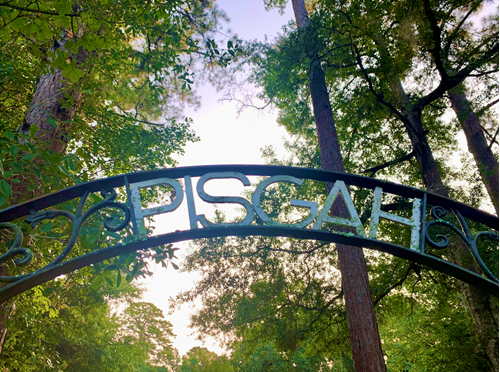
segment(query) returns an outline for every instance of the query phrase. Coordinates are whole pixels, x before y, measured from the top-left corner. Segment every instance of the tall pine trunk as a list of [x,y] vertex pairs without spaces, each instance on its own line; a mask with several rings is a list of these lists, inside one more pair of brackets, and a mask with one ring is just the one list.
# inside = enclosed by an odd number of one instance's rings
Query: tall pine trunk
[[462,86],[458,87],[448,92],[449,99],[460,123],[463,131],[466,137],[469,151],[473,156],[480,173],[483,182],[489,195],[491,201],[496,211],[497,215],[499,214],[499,164],[487,142],[485,137],[478,117],[472,109],[471,105],[466,96]]
[[[386,371],[370,288],[365,259],[362,248],[337,244],[346,308],[352,353],[355,370],[359,372],[378,371]],[[343,161],[338,140],[324,74],[317,55],[311,55],[310,60],[309,82],[323,169],[340,172],[345,172]],[[299,30],[305,30],[309,25],[309,18],[303,0],[292,0],[296,20]],[[346,216],[342,203],[335,203],[332,208],[332,214]],[[328,192],[333,185],[327,184]]]
[[[62,75],[62,71],[56,69],[55,71],[46,73],[39,79],[28,110],[24,118],[23,124],[19,129],[19,133],[29,134],[32,124],[37,127],[37,135],[35,140],[43,144],[42,149],[56,153],[65,153],[68,141],[68,135],[71,131],[73,121],[77,112],[83,101],[84,96],[74,85],[70,87],[70,83]],[[41,190],[28,191],[29,179],[21,178],[19,183],[12,183],[13,192],[10,203],[15,204],[41,195]],[[7,338],[8,330],[6,326],[6,320],[15,311],[11,300],[0,304],[0,355]],[[80,67],[87,60],[88,54],[81,48],[77,55],[72,56]],[[63,48],[68,39],[68,32],[59,39],[58,48]],[[0,269],[0,276],[7,276],[7,268],[3,265]],[[59,125],[55,126],[46,120],[51,119]],[[66,104],[70,97],[71,105]]]

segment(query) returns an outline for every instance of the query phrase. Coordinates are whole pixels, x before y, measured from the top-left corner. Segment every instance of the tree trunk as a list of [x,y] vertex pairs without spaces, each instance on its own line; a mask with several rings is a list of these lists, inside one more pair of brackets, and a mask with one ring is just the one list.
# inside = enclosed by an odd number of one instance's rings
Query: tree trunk
[[[370,291],[365,259],[362,248],[338,244],[337,248],[339,255],[340,268],[345,299],[351,347],[355,371],[386,371],[373,303]],[[340,172],[345,172],[344,166],[336,131],[324,75],[317,55],[313,55],[310,59],[310,88],[323,169]],[[303,0],[292,0],[293,7],[297,23],[298,29],[308,29],[309,19]],[[334,203],[331,211],[332,215],[341,216],[347,216],[342,203]],[[333,185],[327,184],[328,192]]]
[[[76,112],[83,102],[83,94],[74,87],[69,88],[69,82],[62,76],[62,72],[56,69],[53,73],[46,73],[39,79],[29,108],[22,125],[19,129],[20,133],[29,134],[31,125],[36,125],[38,129],[36,140],[47,143],[42,149],[56,153],[64,153],[68,142],[68,138]],[[19,183],[12,183],[13,193],[11,197],[11,203],[17,204],[23,201],[40,195],[40,191],[28,192],[28,179],[21,178]],[[6,320],[14,310],[12,302],[8,301],[1,304],[0,309],[0,354],[3,348],[7,335]],[[87,60],[88,54],[81,48],[77,55],[73,55],[79,66]],[[68,39],[67,35],[59,41],[60,48],[63,48]],[[70,106],[65,106],[64,100],[69,96],[73,102]],[[7,275],[7,267],[1,266],[0,271],[1,276]],[[50,124],[46,119],[52,119],[59,124],[57,128]]]
[[[392,90],[395,94],[402,113],[406,120],[405,126],[413,147],[421,172],[424,185],[426,189],[443,196],[449,197],[448,191],[444,185],[438,167],[426,138],[420,117],[422,112],[415,112],[409,105],[410,101],[403,88],[400,79],[395,76],[391,82]],[[460,281],[460,287],[466,298],[469,309],[475,324],[476,332],[479,343],[477,352],[486,354],[493,370],[498,372],[499,361],[498,318],[498,306],[490,295],[465,282]],[[479,273],[479,269],[464,243],[458,238],[451,242],[448,252],[450,261],[455,264],[469,269]]]
[[469,151],[473,156],[480,173],[483,182],[489,195],[491,201],[496,211],[497,215],[499,214],[499,165],[491,149],[488,145],[480,124],[479,119],[472,109],[463,89],[464,88],[460,86],[448,92],[449,97],[452,107],[456,114],[466,137]]

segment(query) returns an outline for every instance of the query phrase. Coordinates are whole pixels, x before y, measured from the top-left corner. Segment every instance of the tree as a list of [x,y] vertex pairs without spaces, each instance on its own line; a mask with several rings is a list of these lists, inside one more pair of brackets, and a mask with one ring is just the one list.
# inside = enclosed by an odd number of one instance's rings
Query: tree
[[[205,59],[209,63],[227,63],[229,53],[220,53],[215,42],[208,37],[209,32],[216,29],[218,13],[213,10],[212,3],[185,0],[149,3],[101,1],[97,2],[42,1],[8,1],[0,4],[0,31],[2,64],[0,75],[0,113],[2,148],[0,179],[0,204],[5,207],[77,182],[120,173],[175,165],[172,154],[181,153],[186,142],[198,140],[189,128],[189,120],[179,118],[184,103],[197,104],[192,89],[195,55]],[[42,241],[37,264],[40,268],[63,243]],[[5,303],[0,316],[0,351],[6,336],[5,319],[12,309]],[[2,276],[17,269],[12,265],[4,265],[0,271]],[[85,243],[94,243],[98,234],[94,228],[93,239],[81,238]]]
[[[190,320],[201,336],[207,335],[223,341],[233,352],[234,365],[242,370],[261,369],[265,366],[290,370],[292,365],[300,360],[324,368],[323,362],[335,371],[352,371],[345,308],[342,303],[342,294],[335,245],[318,242],[260,237],[235,238],[237,237],[209,239],[198,241],[186,258],[183,269],[201,271],[203,276],[193,289],[182,294],[174,301],[175,306],[199,298],[202,307]],[[456,370],[458,358],[463,371],[484,370],[488,364],[485,352],[475,340],[472,319],[466,307],[457,281],[421,266],[388,255],[367,253],[367,262],[371,279],[370,284],[386,358],[393,368],[415,365],[415,369]],[[264,210],[273,220],[283,223],[293,223],[301,219],[290,205],[290,199],[309,200],[324,203],[324,183],[306,181],[300,189],[286,183],[278,183],[267,189],[260,202]],[[300,142],[291,140],[291,158],[281,162],[267,149],[266,161],[276,165],[289,165],[307,164],[320,168],[319,158],[315,147],[302,147]],[[390,223],[380,233],[391,242],[403,245],[409,240],[408,232]],[[352,192],[360,216],[371,210],[370,195]],[[224,216],[218,215],[216,222],[222,222]]]
[[449,91],[448,95],[452,107],[455,112],[467,139],[469,150],[472,154],[479,170],[483,182],[488,192],[491,201],[498,216],[499,210],[498,202],[499,198],[498,179],[499,179],[498,172],[498,161],[495,157],[491,147],[493,140],[488,146],[483,127],[480,122],[478,116],[474,111],[470,102],[467,98],[463,88],[459,86],[457,89]]
[[[358,371],[386,371],[385,364],[383,359],[380,340],[370,293],[368,276],[366,270],[366,265],[362,250],[358,247],[344,246],[340,244],[337,246],[339,257],[340,269],[343,274],[342,279],[350,333],[351,344],[355,366]],[[310,65],[309,72],[309,83],[314,114],[323,169],[341,172],[345,172],[342,156],[338,140],[328,93],[326,87],[324,73],[318,60],[317,51],[312,50],[309,56]],[[309,26],[309,19],[303,0],[292,0],[297,25],[300,30],[307,30]],[[340,201],[332,206],[332,214],[338,216],[348,216]],[[308,42],[304,37],[303,42],[305,47]],[[330,191],[331,185],[327,185],[327,190]]]
[[165,320],[162,311],[152,304],[143,302],[134,302],[129,305],[120,318],[120,321],[123,325],[119,332],[118,339],[125,344],[131,344],[140,349],[147,355],[146,361],[153,366],[164,367],[173,370],[179,363],[179,356],[177,350],[172,347],[172,339],[174,336],[171,323]]
[[[479,2],[461,2],[443,3],[426,1],[394,4],[389,2],[336,3],[319,1],[315,3],[313,22],[320,40],[318,48],[332,95],[334,111],[340,118],[337,122],[338,136],[346,141],[346,162],[354,173],[364,170],[372,175],[390,167],[400,166],[405,172],[390,173],[391,177],[445,196],[450,195],[441,174],[444,163],[436,160],[431,144],[445,153],[453,148],[453,129],[441,119],[443,110],[438,107],[448,92],[455,88],[465,79],[475,75],[490,74],[497,70],[484,70],[486,66],[495,65],[498,53],[498,43],[494,26],[489,28],[478,37],[464,37],[462,22],[479,7]],[[280,121],[295,133],[310,133],[311,114],[309,108],[301,102],[313,91],[304,88],[307,84],[306,72],[309,56],[301,46],[299,33],[295,32],[283,41],[282,49],[274,47],[266,56],[258,55],[254,58],[261,69],[252,79],[264,88],[262,97],[276,104],[281,110]],[[493,369],[498,370],[496,305],[490,297],[462,283],[470,309],[475,321],[479,344],[486,345]],[[461,266],[473,264],[463,244],[456,238],[449,251],[450,259]],[[417,161],[418,167],[399,165],[413,159]],[[425,67],[421,70],[417,67],[419,62]],[[282,88],[291,88],[293,92],[289,93]],[[379,151],[382,144],[388,151]],[[292,46],[296,52],[291,54]]]
[[[134,285],[122,283],[118,288],[115,284],[116,280],[102,283],[98,280],[103,276],[93,276],[90,269],[85,269],[22,294],[16,302],[16,310],[8,320],[9,333],[0,362],[1,367],[10,371],[36,371],[48,369],[59,371],[137,371],[138,364],[146,366],[154,362],[160,362],[166,365],[178,363],[176,350],[171,347],[172,340],[171,325],[164,319],[157,317],[151,318],[150,327],[144,334],[139,335],[124,330],[134,329],[137,315],[133,313],[137,308],[134,301],[141,295],[141,290]],[[118,317],[113,309],[116,306],[127,306],[123,316]],[[152,304],[139,303],[141,308],[148,311],[156,309]],[[159,325],[166,327],[163,331],[155,332]]]
[[182,359],[182,364],[180,368],[180,372],[233,372],[234,370],[229,359],[225,356],[218,356],[216,353],[212,352],[205,348],[201,347],[194,347],[188,351],[186,355]]

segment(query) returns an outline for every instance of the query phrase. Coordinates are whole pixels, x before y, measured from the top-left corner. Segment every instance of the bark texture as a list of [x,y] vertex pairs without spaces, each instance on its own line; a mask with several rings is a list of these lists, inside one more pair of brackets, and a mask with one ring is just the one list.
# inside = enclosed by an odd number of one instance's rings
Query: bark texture
[[[339,258],[347,315],[351,347],[355,369],[359,372],[378,371],[386,371],[374,308],[370,290],[366,264],[362,248],[338,244],[337,247]],[[317,133],[319,142],[322,169],[340,172],[345,172],[341,153],[334,122],[323,70],[317,57],[313,55],[310,59],[310,87]],[[292,0],[293,7],[298,28],[303,29],[307,28],[309,24],[308,14],[303,0]],[[331,211],[332,215],[347,217],[348,214],[342,202],[334,203]],[[327,184],[328,192],[333,185]]]
[[459,85],[456,89],[449,91],[448,95],[453,109],[454,110],[461,125],[463,131],[466,137],[469,151],[473,156],[480,173],[483,182],[489,195],[491,201],[496,211],[497,215],[499,214],[499,164],[487,142],[485,137],[478,117],[472,109],[471,105],[467,98],[463,90]]
[[[394,76],[391,86],[399,102],[400,112],[406,120],[404,123],[412,144],[421,172],[424,185],[427,190],[449,198],[448,191],[441,178],[437,163],[432,155],[432,151],[427,141],[420,117],[422,111],[413,109],[408,105],[410,101],[403,88],[400,79]],[[498,306],[495,299],[471,285],[460,281],[460,287],[466,298],[469,309],[475,324],[476,333],[478,341],[478,354],[484,354],[489,361],[492,371],[499,371]],[[451,241],[448,253],[451,262],[465,268],[480,273],[479,267],[475,263],[465,244],[457,238]]]
[[[358,64],[374,96],[392,112],[403,124],[410,139],[415,157],[419,165],[424,186],[426,190],[449,198],[448,190],[444,184],[438,166],[426,137],[426,133],[422,125],[421,116],[425,107],[432,102],[459,85],[463,79],[456,76],[450,76],[443,70],[439,86],[432,92],[416,101],[412,102],[406,93],[399,77],[392,65],[393,61],[384,38],[380,34],[372,33],[373,37],[380,55],[385,62],[386,72],[384,77],[390,85],[392,96],[389,101],[376,92],[370,77],[363,65],[361,54],[353,42],[353,46]],[[490,362],[491,369],[498,372],[498,303],[489,295],[468,284],[460,282],[460,286],[466,298],[469,309],[474,321],[478,343],[478,354],[484,354]],[[473,260],[464,242],[457,238],[451,241],[448,256],[451,262],[479,273],[479,269]],[[432,51],[436,57],[437,65],[442,64],[439,52],[440,38],[436,35],[436,45],[438,49]],[[487,53],[493,55],[497,49],[493,48]],[[428,1],[424,2],[432,16]],[[435,28],[436,33],[440,33],[439,28]]]
[[[83,102],[85,96],[78,88],[78,84],[70,85],[69,81],[63,77],[62,71],[55,69],[55,71],[46,73],[39,79],[28,110],[18,131],[24,134],[29,134],[32,124],[38,128],[35,141],[44,142],[43,149],[56,153],[65,153],[71,131],[76,114]],[[11,201],[14,205],[25,200],[40,196],[39,191],[29,192],[27,188],[29,180],[21,179],[21,183],[13,184],[13,193]],[[80,69],[85,70],[84,64],[90,55],[81,47],[77,53],[70,55]],[[58,48],[65,51],[64,45],[68,42],[71,34],[67,32],[57,43],[58,47],[51,50],[56,53]],[[57,123],[57,127],[50,123],[47,119],[51,119]],[[78,28],[83,32],[83,27]]]
[[[61,153],[65,152],[68,141],[66,136],[70,133],[72,122],[78,109],[82,103],[83,94],[76,90],[67,91],[67,81],[63,78],[60,70],[57,70],[53,73],[48,73],[43,75],[39,80],[28,111],[25,116],[23,124],[19,131],[28,135],[31,125],[37,125],[39,134],[37,140],[47,142],[47,150],[57,153]],[[66,93],[73,99],[74,104],[65,108],[63,102]],[[47,122],[47,119],[52,119],[58,122],[59,126],[56,128],[51,124]]]
[[[74,86],[69,89],[69,82],[63,78],[61,71],[56,69],[53,73],[46,73],[39,79],[28,110],[26,114],[22,125],[19,129],[20,133],[29,134],[31,125],[35,125],[38,129],[36,141],[45,142],[44,150],[51,151],[55,153],[65,153],[68,141],[67,135],[70,134],[74,118],[83,101],[84,95]],[[11,197],[11,203],[16,204],[40,195],[40,190],[28,191],[29,179],[21,178],[19,183],[12,184],[13,193]],[[0,354],[3,348],[8,332],[6,321],[15,309],[11,300],[0,304]],[[76,61],[79,67],[88,59],[88,54],[81,48],[77,54],[72,56]],[[58,42],[59,48],[63,48],[68,39],[68,33]],[[7,276],[7,267],[0,267],[0,276]],[[69,97],[74,102],[67,106],[62,102]],[[56,128],[46,120],[52,119],[59,124]]]

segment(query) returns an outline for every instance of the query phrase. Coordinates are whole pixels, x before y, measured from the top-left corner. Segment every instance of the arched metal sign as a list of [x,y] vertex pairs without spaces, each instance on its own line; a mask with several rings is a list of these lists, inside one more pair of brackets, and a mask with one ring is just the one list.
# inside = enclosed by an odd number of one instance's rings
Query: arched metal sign
[[[12,230],[13,239],[9,243],[10,247],[0,258],[0,265],[12,259],[18,267],[28,267],[33,255],[30,249],[22,246],[22,231],[13,221],[23,218],[34,228],[39,223],[61,217],[68,219],[73,227],[67,238],[67,244],[49,264],[30,273],[0,277],[0,281],[11,283],[0,290],[0,302],[63,274],[121,255],[148,248],[186,240],[225,236],[246,236],[257,235],[319,240],[373,249],[412,261],[442,272],[478,287],[498,297],[498,279],[483,262],[478,249],[478,240],[485,238],[498,241],[498,218],[492,215],[455,201],[421,190],[396,184],[350,174],[292,167],[243,165],[224,165],[175,168],[122,175],[80,184],[0,211],[0,228]],[[304,180],[329,182],[333,185],[325,202],[321,205],[314,201],[292,199],[289,204],[305,211],[301,220],[291,224],[282,224],[271,219],[260,205],[262,193],[273,183],[286,182],[301,186]],[[90,217],[102,213],[104,209],[117,209],[121,214],[119,221],[105,218],[101,228],[115,235],[115,244],[72,258],[72,251]],[[189,229],[149,237],[143,222],[145,217],[175,212],[186,197],[189,220]],[[233,223],[212,223],[203,214],[197,214],[194,196],[195,192],[202,201],[210,203],[238,203],[246,210],[246,217],[241,221]],[[434,251],[445,248],[450,244],[443,232],[433,233],[433,229],[446,229],[464,242],[481,271],[480,274],[458,266],[436,255]],[[250,198],[212,196],[205,191],[204,185],[212,179],[237,179],[246,187],[251,185],[248,176],[263,176]],[[149,188],[165,184],[172,189],[174,197],[170,204],[145,209],[141,203],[141,189]],[[378,234],[381,220],[406,226],[410,235],[408,247],[390,243]],[[350,196],[349,186],[371,190],[371,212],[366,223],[362,221]],[[407,199],[406,216],[388,211],[381,202],[386,195]],[[329,215],[330,207],[337,198],[342,198],[350,218]],[[341,233],[324,229],[333,225],[350,227],[356,233]],[[124,202],[117,201],[117,188],[123,188]],[[68,201],[78,201],[73,212],[68,211]],[[93,203],[88,202],[96,192],[102,196]],[[454,215],[456,224],[444,217]],[[200,176],[194,189],[192,180]]]

